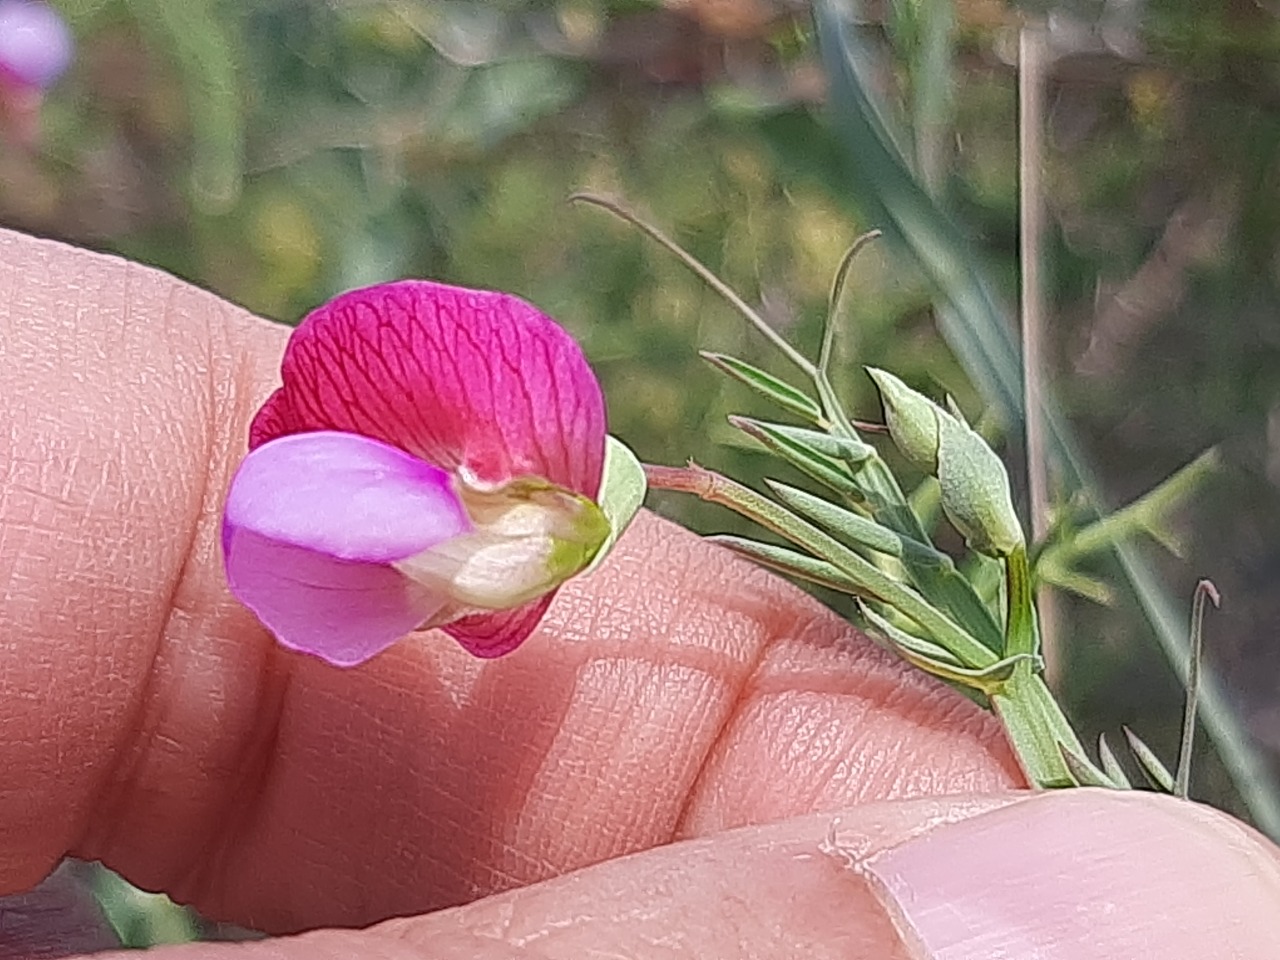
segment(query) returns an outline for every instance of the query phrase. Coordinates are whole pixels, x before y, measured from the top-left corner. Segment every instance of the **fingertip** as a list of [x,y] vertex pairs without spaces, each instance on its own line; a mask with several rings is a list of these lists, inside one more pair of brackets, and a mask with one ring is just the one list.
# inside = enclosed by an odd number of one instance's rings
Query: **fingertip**
[[1151,793],[1089,790],[1044,793],[971,819],[948,823],[863,859],[860,866],[916,957],[976,960],[993,956],[1033,956],[1047,960],[1123,960],[1143,956],[1190,960],[1210,956],[1271,958],[1280,939],[1280,859],[1273,844],[1217,810]]

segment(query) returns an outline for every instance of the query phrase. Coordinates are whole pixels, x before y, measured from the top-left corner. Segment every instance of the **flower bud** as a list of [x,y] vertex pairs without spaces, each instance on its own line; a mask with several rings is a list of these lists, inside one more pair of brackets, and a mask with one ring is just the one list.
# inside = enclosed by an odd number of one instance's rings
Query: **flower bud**
[[879,390],[891,439],[905,458],[914,466],[931,475],[938,475],[939,418],[946,415],[940,408],[925,396],[912,389],[891,373],[875,368],[866,368]]
[[475,529],[394,564],[405,576],[448,597],[450,602],[435,621],[442,623],[468,612],[511,609],[543,596],[586,568],[610,535],[610,522],[592,500],[537,478],[520,478],[490,491],[465,485],[460,496]]
[[949,414],[942,413],[937,419],[939,430],[938,471],[942,507],[949,520],[964,537],[971,548],[988,556],[1005,557],[1024,542],[1024,535],[1012,504],[1008,476],[1003,464],[983,438],[969,427]]

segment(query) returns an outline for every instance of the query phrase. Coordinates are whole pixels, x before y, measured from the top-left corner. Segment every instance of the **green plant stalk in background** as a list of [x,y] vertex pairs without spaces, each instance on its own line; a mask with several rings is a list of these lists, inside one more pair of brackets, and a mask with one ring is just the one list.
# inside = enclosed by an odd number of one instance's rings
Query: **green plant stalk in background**
[[[855,20],[860,3],[814,0],[818,39],[829,87],[834,126],[844,142],[852,195],[866,217],[883,229],[887,240],[919,267],[937,291],[936,316],[942,334],[975,383],[1011,430],[1023,421],[1023,364],[1007,313],[1000,305],[986,267],[973,252],[973,246],[917,182],[889,130],[889,124],[870,74],[877,60]],[[1217,678],[1206,669],[1198,679],[1202,722],[1256,824],[1273,838],[1280,837],[1280,787],[1231,706]],[[1165,655],[1184,684],[1188,681],[1189,644],[1173,605],[1131,540],[1116,538],[1106,544],[1116,555]],[[1079,445],[1055,410],[1046,406],[1043,413],[1050,454],[1063,466],[1068,489],[1081,491],[1092,508],[1101,503],[1093,473],[1079,451]]]

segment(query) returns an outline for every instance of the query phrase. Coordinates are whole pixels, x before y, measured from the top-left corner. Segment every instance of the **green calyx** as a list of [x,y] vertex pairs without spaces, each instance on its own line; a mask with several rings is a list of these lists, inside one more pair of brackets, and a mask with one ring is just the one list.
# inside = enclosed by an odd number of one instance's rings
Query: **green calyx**
[[1008,476],[1003,464],[985,440],[971,428],[945,413],[940,413],[938,420],[940,437],[937,476],[941,489],[941,501],[944,512],[972,549],[991,557],[1005,557],[1024,544],[1024,534],[1013,507]]
[[551,547],[546,563],[548,577],[559,584],[585,570],[609,540],[614,528],[605,514],[594,502],[580,497],[577,508],[565,529],[565,535],[554,536],[551,541]]

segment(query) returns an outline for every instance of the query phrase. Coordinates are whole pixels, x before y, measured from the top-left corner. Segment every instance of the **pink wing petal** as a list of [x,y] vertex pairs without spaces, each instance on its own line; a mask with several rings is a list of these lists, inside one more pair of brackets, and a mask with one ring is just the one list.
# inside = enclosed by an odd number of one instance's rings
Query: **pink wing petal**
[[255,448],[244,460],[233,479],[226,501],[223,523],[223,547],[228,583],[234,595],[258,616],[284,646],[319,656],[341,666],[362,662],[398,640],[442,610],[448,598],[422,587],[388,565],[473,529],[448,474],[386,443],[336,431],[289,435]]
[[348,433],[322,431],[289,435],[255,448],[245,457],[232,481],[224,508],[224,532],[248,531],[275,542],[315,551],[339,559],[385,564],[404,559],[473,529],[448,473],[383,442]]
[[339,560],[314,551],[276,542],[244,530],[233,530],[223,538],[228,578],[232,591],[286,647],[320,657],[335,665],[349,666],[361,663],[395,643],[429,619],[443,606],[443,600],[388,566]]
[[603,463],[606,419],[601,391],[576,342],[556,323],[525,302],[507,294],[469,290],[425,281],[401,281],[346,293],[311,313],[291,337],[282,367],[283,388],[272,396],[253,424],[250,443],[256,445],[283,434],[312,430],[343,430],[381,439],[447,470],[465,468],[480,482],[499,483],[520,475],[535,475],[590,497],[597,495]]
[[524,605],[510,610],[468,616],[455,621],[443,627],[444,631],[475,657],[494,658],[502,656],[516,649],[533,631],[541,620],[551,602],[555,591]]

